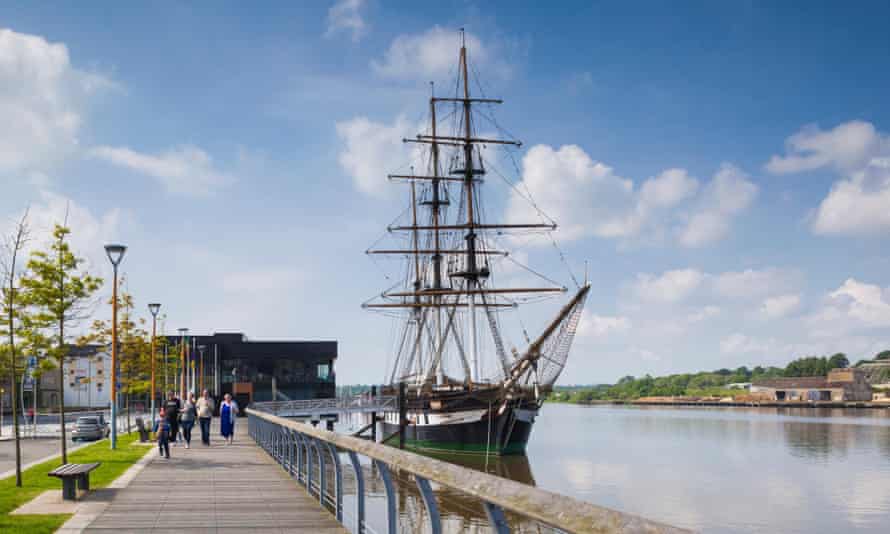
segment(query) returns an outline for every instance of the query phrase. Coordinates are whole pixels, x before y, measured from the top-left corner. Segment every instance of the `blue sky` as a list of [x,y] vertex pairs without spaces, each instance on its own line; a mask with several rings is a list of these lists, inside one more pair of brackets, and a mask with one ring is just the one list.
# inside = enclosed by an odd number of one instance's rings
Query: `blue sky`
[[[632,2],[592,3],[441,2],[427,5],[350,0],[252,5],[233,3],[6,3],[0,6],[0,216],[5,224],[30,205],[35,230],[43,231],[68,208],[80,252],[107,275],[101,244],[117,239],[131,246],[124,267],[137,302],[164,302],[169,331],[184,325],[198,331],[240,330],[255,338],[338,339],[340,382],[379,381],[391,341],[389,320],[360,310],[360,303],[389,285],[382,273],[397,270],[394,263],[375,264],[363,254],[403,206],[405,190],[386,183],[385,173],[407,166],[412,156],[397,140],[415,132],[425,114],[431,79],[444,89],[452,80],[460,26],[468,30],[471,57],[487,94],[505,98],[496,121],[525,142],[511,174],[562,227],[555,235],[577,274],[588,260],[593,289],[563,383],[609,382],[621,376],[777,363],[799,356],[845,350],[855,361],[890,345],[890,138],[888,6],[881,3]],[[515,256],[569,285],[567,270],[547,242],[521,242]],[[488,183],[492,218],[519,219],[529,213],[502,187]],[[557,302],[521,316],[531,330],[538,330]]]

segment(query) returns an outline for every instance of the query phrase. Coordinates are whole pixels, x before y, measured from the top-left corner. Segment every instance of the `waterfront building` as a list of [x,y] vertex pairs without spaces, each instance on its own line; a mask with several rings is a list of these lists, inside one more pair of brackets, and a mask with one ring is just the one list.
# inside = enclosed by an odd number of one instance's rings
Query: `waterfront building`
[[[189,363],[195,367],[197,379],[196,390],[200,388],[200,368],[204,369],[204,387],[217,397],[230,392],[242,407],[254,401],[295,400],[336,397],[336,376],[334,367],[338,352],[337,341],[251,341],[242,333],[216,333],[212,335],[200,335],[188,336]],[[166,336],[170,345],[179,343],[179,336]],[[203,367],[201,363],[201,347],[203,347]],[[168,358],[180,358],[179,353]]]
[[750,388],[751,394],[760,394],[776,401],[799,401],[803,402],[814,401],[872,401],[872,390],[866,379],[864,371],[856,368],[831,369],[826,377],[794,377],[765,379],[754,381]]

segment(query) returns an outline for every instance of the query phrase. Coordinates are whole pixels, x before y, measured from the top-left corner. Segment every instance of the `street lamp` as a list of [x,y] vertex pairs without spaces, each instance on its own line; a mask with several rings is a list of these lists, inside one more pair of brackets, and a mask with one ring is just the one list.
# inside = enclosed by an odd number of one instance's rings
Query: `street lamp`
[[108,257],[113,266],[113,284],[112,307],[112,338],[111,342],[112,346],[111,367],[111,429],[110,444],[112,450],[116,449],[117,437],[117,343],[117,305],[118,267],[122,260],[127,249],[126,246],[118,244],[109,244],[104,246]]
[[180,333],[181,357],[181,365],[180,388],[180,399],[184,399],[186,388],[186,374],[187,370],[186,359],[186,355],[185,338],[188,333],[188,328],[179,328],[178,331]]
[[200,353],[199,378],[199,386],[197,389],[198,392],[203,391],[204,387],[204,353],[207,347],[204,345],[199,345],[198,348]]
[[153,426],[156,418],[156,400],[157,396],[156,385],[156,335],[157,315],[161,306],[161,303],[149,303],[148,307],[153,319],[152,327],[151,350],[151,420]]

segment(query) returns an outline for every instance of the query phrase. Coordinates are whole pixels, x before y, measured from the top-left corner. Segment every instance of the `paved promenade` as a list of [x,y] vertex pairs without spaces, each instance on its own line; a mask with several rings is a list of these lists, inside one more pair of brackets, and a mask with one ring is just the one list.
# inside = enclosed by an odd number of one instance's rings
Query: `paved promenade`
[[157,456],[124,488],[117,491],[108,507],[88,526],[84,532],[106,534],[113,532],[242,533],[249,532],[288,533],[342,533],[346,532],[326,510],[262,451],[246,434],[246,419],[238,419],[235,445],[225,446],[214,427],[211,448],[204,447],[200,442],[200,432],[194,432],[191,450],[180,447],[171,448],[171,460]]

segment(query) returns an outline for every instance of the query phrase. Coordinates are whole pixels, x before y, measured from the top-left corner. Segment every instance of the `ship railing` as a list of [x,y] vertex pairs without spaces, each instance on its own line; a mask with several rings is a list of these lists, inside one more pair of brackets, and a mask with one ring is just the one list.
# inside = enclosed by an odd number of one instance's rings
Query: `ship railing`
[[[374,532],[366,518],[366,486],[378,483],[363,471],[362,458],[378,473],[385,493],[386,533],[395,534],[399,531],[399,514],[409,512],[397,508],[407,506],[406,500],[397,494],[394,480],[413,479],[425,509],[430,533],[441,534],[443,524],[434,485],[481,504],[493,532],[503,534],[513,532],[517,525],[531,524],[558,532],[581,533],[678,533],[687,531],[588,503],[566,496],[475,470],[370,441],[326,430],[248,407],[247,412],[249,436],[263,449],[345,526],[344,515],[350,515],[356,533]],[[344,481],[347,463],[354,477],[355,505],[354,515],[343,507]],[[414,524],[409,530],[414,531],[421,527]]]
[[380,395],[372,396],[358,395],[349,397],[283,401],[255,402],[250,406],[255,410],[274,415],[289,417],[311,416],[322,414],[336,414],[340,415],[349,413],[392,412],[398,411],[398,396]]

